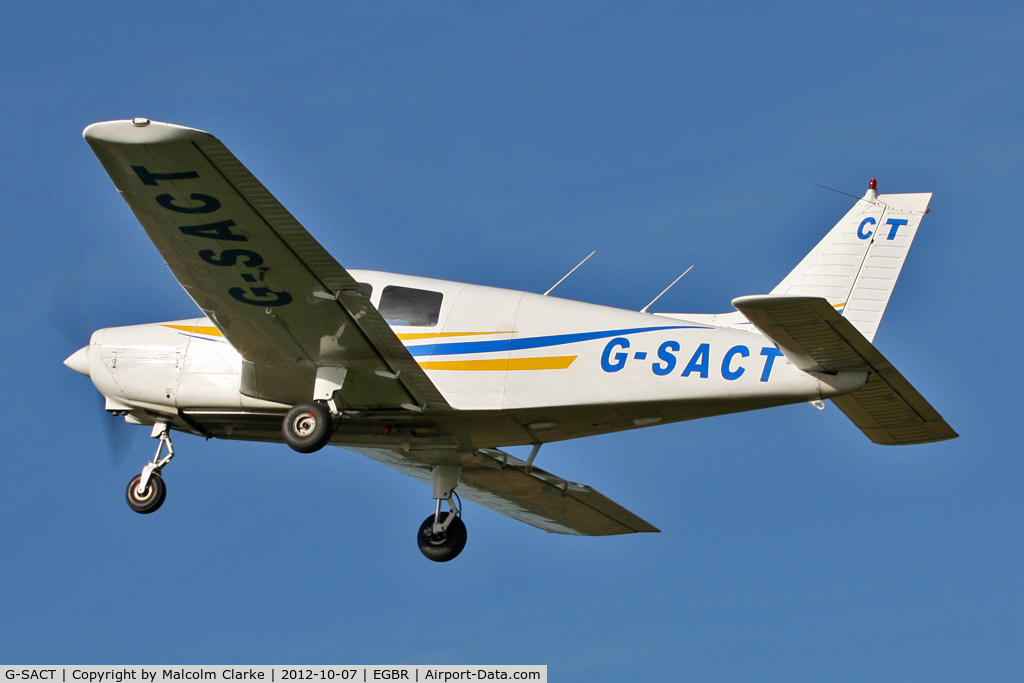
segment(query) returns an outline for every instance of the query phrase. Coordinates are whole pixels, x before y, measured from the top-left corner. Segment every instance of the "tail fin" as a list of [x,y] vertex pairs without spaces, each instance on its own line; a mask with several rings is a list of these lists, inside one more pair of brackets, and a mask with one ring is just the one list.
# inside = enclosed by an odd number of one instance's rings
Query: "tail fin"
[[783,281],[770,292],[774,296],[807,296],[824,298],[847,319],[871,342],[874,337],[923,215],[928,211],[931,193],[879,195],[872,179],[870,189]]

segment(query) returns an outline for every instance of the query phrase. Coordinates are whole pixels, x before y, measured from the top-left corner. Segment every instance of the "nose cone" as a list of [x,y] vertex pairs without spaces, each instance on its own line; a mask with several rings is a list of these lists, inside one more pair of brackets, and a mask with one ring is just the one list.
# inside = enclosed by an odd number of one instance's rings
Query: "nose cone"
[[89,347],[86,346],[81,348],[65,360],[64,364],[71,369],[78,373],[88,377],[90,376],[89,369]]

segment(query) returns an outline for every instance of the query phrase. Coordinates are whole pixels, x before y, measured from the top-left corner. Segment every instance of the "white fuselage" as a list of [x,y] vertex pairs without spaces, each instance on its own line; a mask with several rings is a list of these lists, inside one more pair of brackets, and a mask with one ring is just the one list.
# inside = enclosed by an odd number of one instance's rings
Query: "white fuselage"
[[[403,287],[442,295],[433,325],[393,325],[393,329],[453,408],[459,411],[512,411],[523,409],[625,404],[652,405],[677,403],[726,402],[736,405],[765,398],[776,404],[819,400],[855,390],[866,381],[866,373],[841,373],[837,376],[814,376],[791,365],[774,344],[746,322],[726,315],[732,327],[705,323],[714,316],[653,315],[510,290],[379,272],[353,270],[351,275],[372,287],[371,301],[377,306],[386,287]],[[239,391],[242,358],[206,318],[98,330],[89,346],[89,376],[108,400],[108,409],[176,412],[179,408],[236,410],[281,408],[276,404],[246,396]]]

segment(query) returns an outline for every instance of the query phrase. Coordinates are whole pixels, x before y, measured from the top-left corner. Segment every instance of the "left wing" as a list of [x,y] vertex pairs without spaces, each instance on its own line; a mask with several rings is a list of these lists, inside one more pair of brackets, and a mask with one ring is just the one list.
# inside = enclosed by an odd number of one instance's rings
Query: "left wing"
[[92,124],[82,133],[181,285],[243,357],[242,394],[288,404],[312,399],[318,368],[338,368],[329,376],[341,384],[340,397],[346,409],[450,409],[446,401],[349,274],[214,136],[199,130],[141,119]]

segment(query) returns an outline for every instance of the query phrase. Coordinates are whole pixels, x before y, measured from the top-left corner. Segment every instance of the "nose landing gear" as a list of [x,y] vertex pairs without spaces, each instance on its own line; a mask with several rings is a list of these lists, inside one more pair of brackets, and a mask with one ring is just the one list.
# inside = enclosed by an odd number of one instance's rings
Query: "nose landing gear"
[[[148,514],[154,512],[161,507],[166,497],[166,487],[162,479],[161,471],[174,456],[173,446],[170,437],[168,424],[164,422],[159,422],[154,425],[151,437],[159,439],[157,450],[152,461],[146,464],[141,473],[132,478],[126,490],[126,499],[129,506],[133,511],[142,514]],[[167,454],[161,457],[165,445],[167,449]]]
[[[434,466],[433,471],[433,484],[436,507],[435,513],[426,519],[420,527],[417,534],[418,547],[425,557],[436,562],[447,562],[458,556],[464,548],[467,540],[467,529],[461,518],[461,500],[457,508],[452,498],[459,499],[454,491],[459,481],[461,466]],[[447,501],[450,509],[446,514],[442,512],[442,501]]]
[[126,492],[127,503],[132,510],[141,514],[148,514],[157,510],[163,503],[166,497],[166,486],[158,473],[151,473],[145,486],[141,487],[140,494],[140,485],[143,475],[137,475],[133,477],[128,486]]

